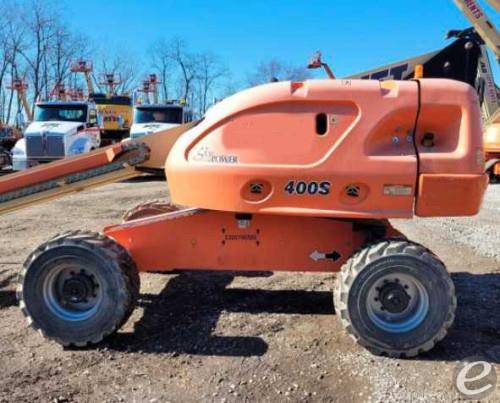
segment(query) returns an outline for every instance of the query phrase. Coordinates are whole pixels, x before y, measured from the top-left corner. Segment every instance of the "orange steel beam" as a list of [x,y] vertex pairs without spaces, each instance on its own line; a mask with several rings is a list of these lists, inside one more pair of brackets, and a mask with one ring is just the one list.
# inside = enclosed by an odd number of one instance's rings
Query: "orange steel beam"
[[77,157],[66,159],[5,176],[0,179],[0,214],[9,212],[75,192],[107,183],[121,180],[143,174],[135,170],[133,166],[148,159],[148,150],[146,146],[139,144],[128,144],[124,145],[118,144]]
[[170,271],[176,269],[202,269],[225,270],[318,271],[323,272],[338,271],[355,249],[361,246],[365,239],[364,232],[353,231],[353,222],[321,218],[281,216],[271,215],[242,215],[226,212],[197,209],[186,209],[175,212],[137,220],[105,228],[104,232],[128,250],[140,271]]
[[0,214],[6,213],[72,193],[133,177],[144,175],[144,169],[164,169],[166,159],[171,148],[179,136],[198,122],[191,123],[145,136],[138,141],[129,141],[116,144],[78,156],[57,161],[29,169],[25,171],[3,176],[0,180]]

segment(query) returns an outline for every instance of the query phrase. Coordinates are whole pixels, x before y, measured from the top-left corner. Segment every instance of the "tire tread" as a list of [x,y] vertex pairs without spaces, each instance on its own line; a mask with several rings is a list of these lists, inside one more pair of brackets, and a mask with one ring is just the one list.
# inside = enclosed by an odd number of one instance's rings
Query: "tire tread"
[[[454,285],[446,270],[444,263],[433,253],[421,244],[398,238],[381,240],[365,246],[356,252],[343,266],[337,280],[334,295],[334,305],[344,327],[350,336],[358,343],[376,355],[384,355],[392,357],[413,357],[419,354],[430,350],[445,337],[454,320],[457,302],[454,290]],[[449,298],[451,302],[448,308],[447,317],[441,328],[433,338],[412,349],[404,351],[393,350],[375,345],[369,340],[361,336],[351,324],[348,309],[348,301],[349,291],[356,278],[366,266],[383,257],[391,256],[394,255],[409,255],[447,273],[444,277],[450,291]]]
[[[123,222],[127,222],[133,220],[137,218],[143,218],[156,215],[163,214],[169,212],[177,211],[178,207],[171,203],[167,201],[160,199],[153,199],[140,204],[130,209],[123,214],[122,219]],[[150,210],[149,214],[139,217],[140,212],[146,210]]]
[[[56,235],[48,241],[38,247],[28,256],[18,276],[16,292],[20,307],[29,325],[45,337],[53,340],[66,347],[70,346],[83,347],[98,343],[121,327],[129,318],[135,307],[139,296],[140,284],[140,278],[136,266],[127,250],[110,238],[102,234],[89,231],[70,231]],[[118,271],[117,275],[121,286],[119,290],[123,303],[116,308],[115,320],[111,321],[105,328],[101,329],[91,338],[81,341],[76,341],[60,336],[48,336],[31,316],[24,300],[24,279],[32,263],[46,251],[59,246],[75,246],[89,250],[99,256],[104,257],[114,262],[114,266]]]

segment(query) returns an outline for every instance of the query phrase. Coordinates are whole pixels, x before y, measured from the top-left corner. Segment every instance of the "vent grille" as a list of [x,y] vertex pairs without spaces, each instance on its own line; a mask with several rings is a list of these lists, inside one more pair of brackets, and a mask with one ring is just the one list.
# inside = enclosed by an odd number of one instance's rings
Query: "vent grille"
[[26,146],[27,154],[28,158],[36,158],[40,159],[49,158],[63,158],[65,153],[64,152],[64,139],[62,135],[39,134],[41,135],[32,135],[26,136]]

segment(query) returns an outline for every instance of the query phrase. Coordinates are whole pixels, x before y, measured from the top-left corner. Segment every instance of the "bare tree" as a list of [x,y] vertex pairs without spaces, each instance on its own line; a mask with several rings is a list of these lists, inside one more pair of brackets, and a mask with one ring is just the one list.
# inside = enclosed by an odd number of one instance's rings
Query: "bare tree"
[[3,4],[0,8],[0,123],[5,122],[5,103],[6,99],[4,82],[11,58],[10,53],[10,43],[6,28],[8,23],[6,18],[6,8]]
[[57,34],[57,14],[53,12],[53,7],[47,2],[40,0],[31,0],[29,8],[29,14],[25,21],[33,44],[33,48],[22,48],[17,51],[24,59],[28,66],[31,80],[33,96],[33,105],[36,100],[44,91],[46,96],[49,91],[48,56],[52,41]]
[[254,86],[276,80],[303,80],[311,77],[311,73],[306,66],[294,66],[276,59],[271,60],[266,62],[262,62],[256,67],[255,71],[248,75],[247,82],[249,86]]
[[119,84],[115,87],[115,93],[119,94],[124,93],[129,93],[135,88],[138,75],[137,66],[131,62],[130,58],[120,53],[116,54],[114,57],[110,57],[108,53],[104,53],[100,58],[100,62],[97,63],[97,71],[94,71],[94,80],[97,84],[98,91],[105,92],[106,88],[99,76],[103,74],[115,74],[120,80]]
[[173,81],[174,69],[174,63],[168,52],[169,47],[167,42],[163,39],[160,39],[151,46],[149,50],[149,55],[153,69],[157,72],[160,83],[160,92],[161,98],[166,102],[169,98],[169,91]]
[[236,80],[235,79],[230,71],[228,70],[223,79],[219,90],[217,100],[222,99],[232,95],[239,91],[242,87],[242,83]]
[[173,92],[177,93],[178,98],[184,99],[190,104],[197,107],[199,113],[203,114],[209,106],[211,98],[216,96],[217,84],[229,71],[222,65],[217,56],[212,53],[208,52],[198,54],[190,51],[185,41],[180,38],[174,38],[169,40],[161,39],[154,43],[150,50],[151,65],[159,74],[164,99],[168,99],[168,95]]
[[70,68],[72,62],[80,58],[86,58],[89,52],[88,45],[89,42],[87,38],[82,35],[77,35],[72,33],[64,25],[59,25],[56,29],[54,37],[47,55],[50,61],[50,67],[52,79],[55,83],[61,83],[68,79],[71,73]]
[[206,111],[208,106],[208,98],[213,90],[217,80],[224,76],[228,71],[221,65],[216,56],[211,53],[204,53],[197,56],[198,63],[196,81],[198,85],[198,90],[199,110],[200,114],[204,114]]
[[190,53],[185,42],[179,38],[173,38],[167,45],[167,49],[166,51],[169,59],[179,67],[182,84],[182,93],[181,98],[188,100],[191,94],[192,85],[197,75],[197,58],[195,54]]
[[[8,90],[6,84],[16,77],[20,77],[28,81],[29,89],[29,98],[33,106],[36,100],[43,95],[47,96],[56,84],[66,82],[75,86],[81,83],[81,78],[70,71],[71,62],[80,58],[88,59],[90,52],[88,39],[71,31],[58,13],[54,0],[0,0],[0,119],[11,120],[13,110],[19,109],[20,104],[12,90]],[[185,99],[198,109],[200,113],[204,113],[213,99],[222,91],[226,94],[229,90],[222,88],[229,72],[212,53],[197,54],[189,49],[185,41],[179,38],[174,38],[169,40],[160,40],[153,44],[149,52],[152,67],[158,75],[161,95],[164,100],[174,97]],[[121,81],[114,88],[115,93],[131,92],[137,85],[144,72],[139,71],[131,55],[118,52],[111,56],[107,47],[106,51],[96,58],[97,52],[93,52],[94,70],[94,79],[98,91],[105,92],[105,86],[99,78],[99,73],[107,73],[119,76]]]
[[0,78],[1,108],[1,117],[4,122],[10,122],[14,98],[14,93],[13,89],[8,89],[8,96],[5,92],[6,84],[11,84],[11,81],[18,75],[18,64],[20,64],[18,60],[19,51],[25,47],[25,28],[23,22],[22,8],[20,4],[14,1],[6,1],[0,4]]

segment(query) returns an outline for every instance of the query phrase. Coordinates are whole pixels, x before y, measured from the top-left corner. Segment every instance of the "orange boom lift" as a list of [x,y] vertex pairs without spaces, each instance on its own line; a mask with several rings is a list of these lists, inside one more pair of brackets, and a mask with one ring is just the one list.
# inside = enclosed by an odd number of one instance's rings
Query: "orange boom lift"
[[123,223],[107,226],[101,234],[77,231],[59,235],[37,248],[27,259],[19,278],[19,305],[31,324],[47,337],[65,345],[82,346],[98,342],[121,327],[134,309],[139,289],[139,272],[193,269],[228,270],[277,270],[327,272],[341,271],[335,296],[337,312],[349,333],[371,352],[393,356],[413,356],[432,347],[445,336],[453,321],[456,304],[453,284],[442,262],[428,249],[407,239],[389,224],[388,218],[400,218],[473,215],[478,212],[488,179],[485,175],[478,96],[470,85],[450,80],[426,79],[410,81],[321,80],[273,83],[249,89],[228,98],[212,108],[203,120],[0,179],[0,212],[6,212],[89,187],[142,174],[143,169],[164,162],[172,204],[138,206]]

